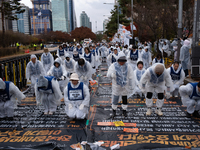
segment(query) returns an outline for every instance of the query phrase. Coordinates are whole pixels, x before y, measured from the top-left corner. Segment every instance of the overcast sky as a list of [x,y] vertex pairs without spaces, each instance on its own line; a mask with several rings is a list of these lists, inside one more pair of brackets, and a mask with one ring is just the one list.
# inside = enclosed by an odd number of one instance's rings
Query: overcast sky
[[[114,0],[74,0],[76,16],[77,20],[77,26],[80,27],[80,15],[82,11],[85,11],[90,18],[90,20],[92,23],[92,31],[95,32],[96,32],[96,25],[95,21],[97,21],[97,31],[102,31],[103,29],[103,20],[108,18],[110,16],[110,12],[114,7],[114,5],[112,4],[103,4],[104,2],[109,3],[114,3]],[[21,0],[21,2],[30,7],[31,9],[32,7],[32,5],[31,0]],[[107,16],[102,16],[105,15]]]

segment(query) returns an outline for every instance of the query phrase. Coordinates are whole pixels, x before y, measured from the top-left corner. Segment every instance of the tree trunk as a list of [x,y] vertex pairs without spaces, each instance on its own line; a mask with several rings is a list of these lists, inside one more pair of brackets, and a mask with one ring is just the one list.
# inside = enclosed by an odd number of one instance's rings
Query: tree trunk
[[2,25],[2,44],[5,49],[5,32],[4,19],[5,18],[4,13],[4,4],[3,6],[4,0],[2,0],[1,7],[2,8],[1,11]]

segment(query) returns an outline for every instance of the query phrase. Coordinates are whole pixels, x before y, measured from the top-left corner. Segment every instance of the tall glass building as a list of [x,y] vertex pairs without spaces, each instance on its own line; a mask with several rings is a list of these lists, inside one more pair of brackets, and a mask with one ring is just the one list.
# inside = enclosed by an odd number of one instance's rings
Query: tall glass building
[[33,0],[32,2],[34,6],[34,9],[30,9],[30,13],[31,27],[31,34],[40,34],[45,32],[49,32],[52,31],[52,13],[50,9],[50,0]]
[[80,16],[80,26],[87,27],[91,29],[92,31],[92,23],[90,22],[90,18],[88,16],[85,12],[86,11],[82,11],[81,15]]
[[74,6],[74,1],[73,0],[69,0],[69,14],[70,28],[70,32],[76,28],[77,26],[76,18]]
[[21,4],[23,10],[24,8],[25,12],[20,14],[16,14],[18,19],[19,20],[13,20],[12,23],[12,27],[14,32],[20,32],[26,34],[30,34],[30,27],[31,29],[30,22],[29,11],[29,7],[28,7],[23,4]]
[[75,29],[77,25],[76,24],[76,18],[74,6],[74,1],[72,0],[52,0],[52,13],[53,27],[53,31],[71,32],[71,31]]

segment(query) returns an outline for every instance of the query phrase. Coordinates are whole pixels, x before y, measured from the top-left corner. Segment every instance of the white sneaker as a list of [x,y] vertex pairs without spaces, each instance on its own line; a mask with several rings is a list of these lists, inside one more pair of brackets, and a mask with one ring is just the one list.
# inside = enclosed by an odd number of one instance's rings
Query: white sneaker
[[156,107],[155,113],[160,116],[164,115],[163,114],[160,108],[158,110]]
[[49,112],[49,115],[53,115],[53,112]]
[[48,113],[49,112],[44,112],[44,115],[47,115]]
[[148,116],[150,116],[152,112],[151,108],[148,108],[146,114]]
[[175,98],[178,98],[178,95],[175,95]]

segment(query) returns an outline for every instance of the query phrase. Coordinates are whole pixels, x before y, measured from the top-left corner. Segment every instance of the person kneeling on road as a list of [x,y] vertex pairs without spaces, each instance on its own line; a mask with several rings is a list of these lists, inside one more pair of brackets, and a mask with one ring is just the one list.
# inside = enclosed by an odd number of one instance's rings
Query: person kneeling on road
[[79,79],[78,74],[74,73],[73,73],[70,78],[70,81],[64,91],[64,100],[66,107],[65,106],[65,111],[69,118],[72,119],[76,119],[74,118],[81,119],[85,119],[87,114],[88,114],[88,110],[90,101],[90,95],[88,87],[82,82],[79,81]]
[[[151,115],[152,111],[153,101],[152,96],[153,98],[153,94],[155,91],[158,95],[156,103],[157,109],[156,107],[155,113],[159,115],[160,116],[164,115],[163,114],[161,110],[162,107],[164,103],[164,93],[166,90],[166,97],[167,99],[170,98],[170,91],[171,93],[174,89],[170,74],[167,72],[163,64],[159,63],[156,63],[145,72],[140,80],[140,82],[139,86],[143,93],[146,94],[146,103],[148,110],[147,108],[146,116]],[[167,86],[167,91],[166,89]]]
[[0,77],[0,117],[1,121],[3,119],[13,120],[14,112],[14,105],[17,104],[16,101],[17,99],[20,103],[22,99],[25,99],[25,96],[12,82],[8,81],[3,81]]
[[196,117],[200,118],[199,112],[200,108],[200,82],[195,82],[197,83],[189,83],[186,85],[182,85],[179,89],[179,91],[183,105],[186,106],[187,106],[187,117],[191,117],[192,114],[195,118]]
[[59,58],[57,58],[54,63],[54,67],[53,65],[47,74],[49,76],[54,76],[57,80],[59,84],[61,92],[63,92],[65,87],[66,87],[67,83],[68,83],[67,72],[63,65],[62,66],[61,59]]
[[127,117],[127,113],[128,103],[127,101],[128,97],[132,95],[134,91],[135,84],[134,80],[133,71],[132,67],[127,63],[127,60],[125,54],[121,51],[118,56],[117,61],[110,66],[108,70],[107,77],[111,77],[112,79],[112,106],[113,112],[112,117],[114,118],[116,115],[116,111],[120,97],[122,97],[122,102],[123,116]]
[[59,85],[55,77],[53,76],[40,76],[35,85],[35,90],[37,105],[43,104],[45,111],[44,109],[44,114],[47,115],[47,114],[52,115],[56,110],[58,105],[59,107],[61,100],[63,97],[59,87]]

